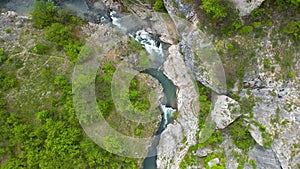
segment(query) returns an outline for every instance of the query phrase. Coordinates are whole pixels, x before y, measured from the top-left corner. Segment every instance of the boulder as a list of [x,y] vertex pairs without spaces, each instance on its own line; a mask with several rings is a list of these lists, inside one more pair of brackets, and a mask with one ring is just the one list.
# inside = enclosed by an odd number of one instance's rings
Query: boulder
[[244,16],[250,14],[252,10],[253,10],[259,7],[264,1],[265,0],[249,0],[251,1],[247,0],[231,0],[235,6],[235,9],[236,7],[239,11],[239,15],[242,16]]
[[231,98],[224,95],[219,95],[221,96],[217,96],[217,100],[216,100],[214,108],[211,113],[212,120],[216,123],[216,128],[219,129],[223,129],[227,127],[230,124],[237,118],[241,115],[240,112],[240,107],[237,101],[236,101]]

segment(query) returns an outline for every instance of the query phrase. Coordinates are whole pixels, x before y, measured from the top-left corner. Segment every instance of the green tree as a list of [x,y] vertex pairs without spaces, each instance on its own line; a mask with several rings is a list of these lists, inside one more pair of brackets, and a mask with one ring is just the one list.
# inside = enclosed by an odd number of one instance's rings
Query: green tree
[[46,41],[47,40],[48,40],[52,42],[57,46],[61,48],[62,48],[67,45],[72,41],[72,34],[70,32],[71,29],[69,27],[65,27],[65,26],[59,23],[53,23],[50,27],[45,30]]
[[125,149],[124,148],[125,144],[122,142],[122,138],[118,137],[120,136],[113,135],[109,135],[104,137],[103,143],[107,151],[108,150],[110,152],[120,154],[124,153]]
[[56,20],[56,16],[55,15],[57,11],[57,8],[52,1],[48,0],[49,1],[45,2],[41,0],[37,0],[34,5],[32,11],[30,14],[33,22],[32,22],[34,27],[37,28],[41,29],[51,25]]

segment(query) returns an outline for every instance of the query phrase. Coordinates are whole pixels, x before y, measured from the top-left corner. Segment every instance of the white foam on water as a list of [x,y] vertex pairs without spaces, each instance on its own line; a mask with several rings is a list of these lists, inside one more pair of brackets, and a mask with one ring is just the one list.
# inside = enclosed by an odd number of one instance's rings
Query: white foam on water
[[166,105],[162,105],[161,103],[160,107],[163,112],[163,116],[164,120],[163,128],[165,128],[168,123],[168,119],[169,121],[168,117],[172,117],[173,116],[173,112],[177,111],[171,107],[167,107]]

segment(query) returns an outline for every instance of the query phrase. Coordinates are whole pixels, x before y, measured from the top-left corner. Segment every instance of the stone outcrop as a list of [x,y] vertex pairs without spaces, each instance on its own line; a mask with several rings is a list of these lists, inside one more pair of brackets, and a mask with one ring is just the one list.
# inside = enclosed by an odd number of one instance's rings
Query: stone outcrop
[[197,15],[194,9],[197,6],[194,4],[186,4],[184,3],[180,0],[164,0],[164,5],[170,15],[181,15],[185,16],[185,18],[191,21],[197,20]]

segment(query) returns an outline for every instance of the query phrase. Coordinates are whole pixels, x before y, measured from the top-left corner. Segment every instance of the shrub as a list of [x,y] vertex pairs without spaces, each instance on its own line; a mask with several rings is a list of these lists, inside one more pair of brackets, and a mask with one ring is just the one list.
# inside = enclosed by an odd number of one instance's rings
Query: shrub
[[33,52],[37,54],[46,54],[49,50],[49,46],[47,44],[39,43],[37,44],[31,49],[32,51]]
[[227,15],[227,5],[224,5],[225,1],[215,0],[203,0],[202,3],[203,4],[199,7],[204,10],[205,10],[205,12],[211,15],[212,15],[212,17],[216,19],[221,18],[225,18]]
[[64,25],[69,25],[67,26],[73,27],[77,25],[82,25],[80,24],[84,23],[82,19],[78,17],[76,17],[72,11],[66,8],[63,9],[57,8],[51,0],[49,0],[45,2],[41,0],[37,0],[34,5],[32,10],[30,13],[33,22],[33,27],[40,29],[47,27],[53,24],[54,23],[60,23]]
[[[79,54],[82,48],[82,43],[76,41],[74,42],[69,42],[65,47],[64,45],[64,49],[66,53],[69,58],[69,60],[73,63],[75,63],[77,61],[78,57]],[[83,58],[84,57],[80,58],[83,59]]]
[[7,28],[9,29],[6,29],[6,33],[8,34],[11,33],[11,29]]
[[241,28],[239,32],[240,34],[244,35],[248,34],[253,31],[253,27],[251,26],[245,26]]
[[0,49],[0,63],[2,63],[7,60],[7,57],[3,49]]
[[135,135],[137,136],[141,134],[141,129],[137,128],[136,128],[134,132]]
[[295,77],[295,74],[293,72],[289,72],[288,74],[288,78],[292,78],[291,79]]
[[248,149],[252,147],[255,143],[249,131],[248,132],[248,127],[243,125],[243,121],[240,119],[239,119],[232,124],[231,123],[230,129],[230,133],[233,139],[233,142],[238,148],[243,149]]
[[17,80],[15,76],[11,74],[7,74],[9,75],[6,75],[2,82],[0,84],[0,89],[1,87],[4,91],[12,88],[16,86],[17,84]]
[[270,67],[271,61],[268,59],[264,59],[263,61],[264,67],[265,69],[269,69]]
[[254,22],[253,25],[254,28],[258,28],[261,27],[261,22]]
[[275,4],[282,6],[292,5],[296,6],[300,6],[300,0],[275,0]]
[[153,6],[154,10],[158,12],[166,12],[166,11],[163,0],[156,0],[156,1]]
[[271,27],[273,24],[271,20],[268,20],[266,24],[267,24],[267,26]]
[[216,131],[218,132],[214,132],[209,139],[204,142],[205,143],[200,143],[199,146],[200,148],[204,148],[209,145],[213,146],[213,148],[218,145],[222,143],[223,139],[223,137],[221,133],[222,132]]

